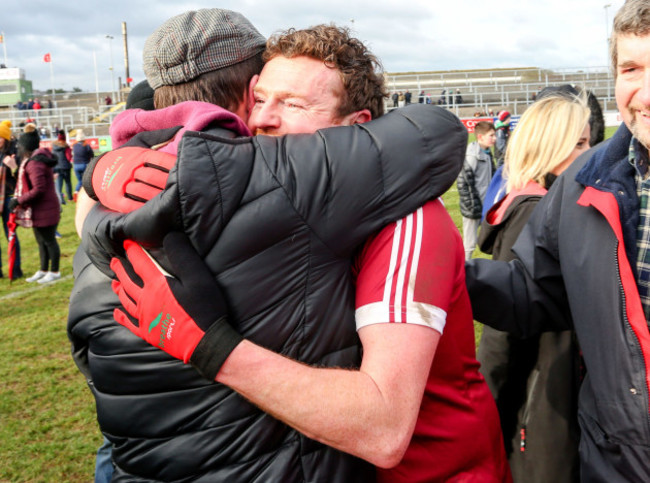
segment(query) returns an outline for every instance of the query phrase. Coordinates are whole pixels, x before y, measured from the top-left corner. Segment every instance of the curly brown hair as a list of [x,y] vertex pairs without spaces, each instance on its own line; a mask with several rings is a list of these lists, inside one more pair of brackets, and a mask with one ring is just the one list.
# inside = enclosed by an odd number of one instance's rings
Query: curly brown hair
[[374,119],[384,114],[384,100],[387,96],[381,62],[366,47],[361,41],[351,36],[348,28],[322,24],[305,29],[297,30],[292,28],[275,34],[268,39],[263,58],[266,62],[280,55],[288,58],[304,56],[323,61],[327,67],[339,70],[345,92],[337,109],[338,116],[342,117],[359,110],[368,109]]

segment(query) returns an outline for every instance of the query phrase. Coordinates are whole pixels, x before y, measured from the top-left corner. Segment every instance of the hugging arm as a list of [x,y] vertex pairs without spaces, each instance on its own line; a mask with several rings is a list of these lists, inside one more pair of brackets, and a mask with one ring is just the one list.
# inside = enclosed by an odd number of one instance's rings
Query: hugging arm
[[[326,243],[339,254],[348,254],[377,229],[408,214],[429,200],[440,196],[453,185],[462,164],[467,138],[466,129],[453,114],[433,106],[414,105],[362,125],[326,129],[311,135],[290,135],[279,138],[260,137],[234,139],[196,132],[185,133],[176,165],[172,168],[164,190],[126,217],[101,215],[86,223],[85,231],[112,237],[111,244],[120,247],[123,240],[129,238],[148,245],[159,244],[169,230],[201,227],[201,240],[192,240],[201,254],[218,239],[225,220],[236,211],[245,199],[251,174],[259,170],[266,171],[287,194],[295,208]],[[120,169],[117,180],[133,180],[143,163],[140,158]],[[101,192],[103,176],[92,175],[92,170],[84,180],[92,179],[95,191]],[[119,153],[125,149],[135,150],[140,148],[121,148],[99,160],[116,162]],[[113,208],[134,207],[133,199],[117,202]],[[355,197],[334,195],[339,192],[355,192]],[[124,184],[117,196],[125,196],[127,188]],[[214,198],[206,203],[205,192],[210,192]],[[91,256],[94,262],[108,266],[108,260],[98,261]],[[214,212],[218,213],[218,223],[214,223]],[[104,226],[95,226],[101,220]]]
[[560,192],[562,180],[558,180],[550,191],[537,205],[513,247],[516,258],[508,262],[483,259],[474,259],[466,262],[466,281],[475,319],[496,329],[524,338],[546,331],[554,331],[572,329],[572,322],[558,254],[557,226],[562,202]]
[[[365,351],[360,369],[316,368],[292,360],[235,336],[224,318],[222,305],[213,301],[219,299],[220,289],[206,270],[199,268],[203,263],[183,234],[170,234],[165,239],[165,248],[182,255],[181,278],[173,279],[156,269],[155,264],[138,246],[129,242],[127,253],[135,271],[127,270],[129,262],[113,260],[112,265],[120,279],[112,285],[125,307],[115,311],[116,320],[141,337],[175,357],[190,362],[205,376],[229,386],[265,411],[312,438],[367,460],[378,466],[391,467],[399,463],[410,441],[417,417],[426,381],[440,335],[436,330],[418,325],[379,323],[363,327],[358,331]],[[161,322],[150,328],[157,314],[171,314],[176,325]],[[189,299],[178,287],[187,285]]]

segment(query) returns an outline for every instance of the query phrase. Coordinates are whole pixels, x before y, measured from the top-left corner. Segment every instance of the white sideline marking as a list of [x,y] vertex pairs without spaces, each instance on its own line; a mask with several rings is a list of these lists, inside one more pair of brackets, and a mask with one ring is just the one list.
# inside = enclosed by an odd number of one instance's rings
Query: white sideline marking
[[72,278],[72,275],[66,275],[57,280],[58,281],[43,284],[39,284],[36,282],[34,282],[34,286],[27,289],[16,292],[12,292],[6,295],[0,297],[0,300],[4,300],[14,298],[22,295],[29,294],[53,284],[59,281],[67,280]]

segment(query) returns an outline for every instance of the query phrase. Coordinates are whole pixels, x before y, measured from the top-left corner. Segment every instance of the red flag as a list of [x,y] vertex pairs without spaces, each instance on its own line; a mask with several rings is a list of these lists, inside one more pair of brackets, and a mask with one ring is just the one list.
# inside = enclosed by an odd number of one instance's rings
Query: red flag
[[133,82],[133,78],[129,77],[127,77],[126,82],[129,83]]
[[4,40],[4,37],[1,33],[0,35],[0,44],[2,44]]
[[8,241],[8,277],[10,281],[14,281],[14,268],[17,255],[16,238],[16,229],[17,225],[15,221],[16,216],[16,212],[10,212],[7,222],[7,226],[8,232],[7,231]]
[[51,57],[50,53],[44,54],[43,61],[47,63],[50,62],[51,62]]

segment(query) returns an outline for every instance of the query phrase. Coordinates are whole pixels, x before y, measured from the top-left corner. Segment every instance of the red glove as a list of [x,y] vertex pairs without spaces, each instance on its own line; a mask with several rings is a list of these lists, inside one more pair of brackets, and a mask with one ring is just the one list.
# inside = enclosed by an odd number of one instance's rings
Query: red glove
[[96,163],[89,167],[92,171],[92,188],[87,190],[90,196],[96,199],[109,209],[123,213],[127,213],[137,209],[164,189],[170,171],[176,161],[176,155],[141,147],[130,146],[111,151],[98,158]]
[[122,261],[116,258],[111,260],[111,268],[119,279],[112,282],[113,291],[117,294],[123,306],[114,310],[114,319],[143,339],[178,359],[192,363],[199,372],[210,380],[214,380],[219,369],[230,353],[243,338],[228,324],[226,303],[214,278],[192,246],[186,235],[178,232],[173,232],[165,237],[163,245],[177,278],[164,271],[141,246],[129,240],[124,243],[128,261]]

